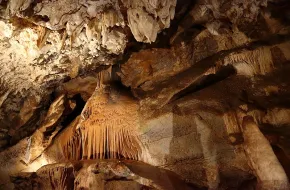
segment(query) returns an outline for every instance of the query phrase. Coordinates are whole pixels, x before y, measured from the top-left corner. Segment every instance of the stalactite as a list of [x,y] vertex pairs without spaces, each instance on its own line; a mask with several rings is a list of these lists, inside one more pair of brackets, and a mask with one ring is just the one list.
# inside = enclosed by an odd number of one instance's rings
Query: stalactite
[[113,125],[117,122],[105,121],[109,123],[108,125],[104,124],[98,124],[98,120],[95,122],[91,122],[94,124],[84,122],[82,127],[80,131],[82,140],[82,159],[91,159],[118,158],[120,154],[126,158],[137,160],[139,159],[141,149],[140,142],[138,138],[136,138],[137,134],[131,126],[128,126],[126,130],[126,128],[122,128],[124,125]]
[[32,137],[30,137],[27,139],[28,143],[25,155],[25,161],[27,164],[30,160],[30,153],[31,143]]
[[40,48],[41,49],[44,45],[50,33],[50,30],[44,27],[40,26],[39,25],[39,30],[38,28],[39,33],[39,37],[37,41],[37,45],[39,49]]
[[[92,159],[114,159],[123,158],[137,160],[141,160],[143,148],[140,140],[138,136],[139,117],[138,114],[138,104],[128,96],[118,94],[113,96],[107,87],[104,84],[104,73],[99,71],[98,76],[99,82],[94,93],[86,104],[80,116],[61,134],[59,142],[61,148],[63,152],[64,157],[69,160]],[[111,67],[107,72],[110,74]]]
[[[122,156],[126,158],[138,160],[141,154],[142,150],[141,142],[138,138],[137,130],[138,124],[138,113],[137,111],[138,107],[136,103],[128,98],[124,98],[115,102],[111,98],[101,82],[95,93],[89,100],[86,107],[84,109],[82,115],[82,120],[78,126],[79,127],[82,140],[82,159],[91,159],[118,158]],[[103,81],[103,76],[100,72],[100,81]]]
[[59,138],[57,138],[59,142],[57,143],[59,143],[65,158],[69,160],[78,160],[80,159],[81,145],[81,139],[77,130],[76,131],[76,127],[79,121],[79,117],[77,117],[67,129],[61,134]]

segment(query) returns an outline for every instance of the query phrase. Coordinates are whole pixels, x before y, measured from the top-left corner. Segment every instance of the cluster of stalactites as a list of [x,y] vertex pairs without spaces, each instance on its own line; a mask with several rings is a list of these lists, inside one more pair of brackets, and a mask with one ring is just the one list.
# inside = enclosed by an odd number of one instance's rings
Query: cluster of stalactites
[[123,159],[141,160],[143,147],[138,134],[138,127],[139,123],[138,114],[138,107],[135,102],[127,98],[121,98],[121,100],[117,100],[109,95],[104,88],[100,85],[92,96],[88,101],[80,117],[78,117],[62,135],[60,143],[64,157],[69,160],[103,159],[118,159],[125,158]]
[[[119,127],[117,122],[112,123],[108,123],[107,125],[99,126],[101,125],[94,125],[83,127],[79,129],[72,127],[63,133],[61,138],[60,143],[64,157],[68,160],[75,160],[98,159],[120,159],[122,158],[136,160],[141,160],[142,152],[142,145],[137,133],[135,129],[130,127],[128,128]],[[123,121],[119,121],[120,124]]]
[[140,145],[140,141],[134,131],[129,129],[119,128],[113,125],[108,125],[106,126],[90,126],[81,131],[82,139],[82,159],[106,159],[104,158],[113,159],[125,158],[128,159],[139,160],[140,155],[142,150]]
[[80,160],[81,158],[81,144],[82,144],[78,129],[77,131],[76,128],[76,127],[79,121],[79,117],[78,116],[69,127],[63,132],[59,138],[58,137],[60,147],[65,158],[65,159],[70,160]]

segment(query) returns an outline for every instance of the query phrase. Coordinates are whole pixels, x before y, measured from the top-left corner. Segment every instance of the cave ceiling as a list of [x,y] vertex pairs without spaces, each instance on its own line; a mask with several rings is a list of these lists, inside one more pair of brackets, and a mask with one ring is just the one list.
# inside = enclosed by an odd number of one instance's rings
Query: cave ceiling
[[290,2],[286,0],[9,0],[0,0],[0,189],[190,189],[244,189],[289,190],[290,163]]

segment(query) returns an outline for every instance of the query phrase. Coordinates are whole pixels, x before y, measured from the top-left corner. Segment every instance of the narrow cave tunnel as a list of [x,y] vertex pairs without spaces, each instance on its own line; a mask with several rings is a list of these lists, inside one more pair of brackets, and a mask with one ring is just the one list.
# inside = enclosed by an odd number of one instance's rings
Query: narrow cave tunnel
[[226,190],[230,189],[247,190],[288,190],[290,174],[290,21],[290,2],[286,0],[219,0],[154,0],[110,0],[88,1],[62,0],[47,1],[31,0],[0,0],[0,189],[28,190],[33,189],[103,189],[120,190],[135,189],[188,190],[193,189]]

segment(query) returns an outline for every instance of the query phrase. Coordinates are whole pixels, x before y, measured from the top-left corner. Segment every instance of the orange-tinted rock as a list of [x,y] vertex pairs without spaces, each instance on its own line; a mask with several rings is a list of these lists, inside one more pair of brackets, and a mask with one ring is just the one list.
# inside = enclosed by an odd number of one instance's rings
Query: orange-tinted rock
[[[142,163],[122,161],[113,160],[107,161],[95,160],[93,161],[87,161],[71,162],[48,165],[45,166],[33,173],[20,173],[12,177],[11,180],[14,184],[15,189],[43,189],[47,190],[52,189],[117,189],[166,189],[171,190],[181,187],[185,190],[189,188],[184,181],[179,178],[179,176],[173,174],[172,172]],[[152,171],[156,175],[149,175]],[[170,178],[172,183],[168,183]]]

